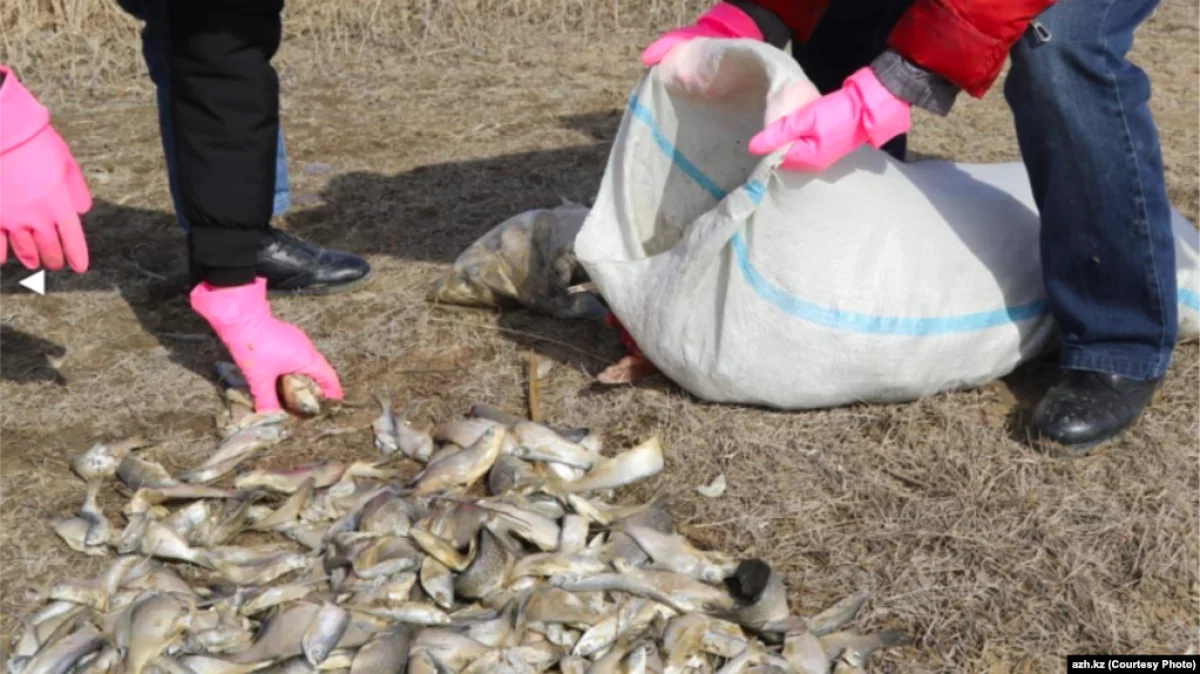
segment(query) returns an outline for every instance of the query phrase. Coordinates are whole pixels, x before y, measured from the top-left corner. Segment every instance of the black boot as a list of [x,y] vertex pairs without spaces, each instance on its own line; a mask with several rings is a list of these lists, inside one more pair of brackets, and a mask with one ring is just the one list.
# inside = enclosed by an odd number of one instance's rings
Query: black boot
[[346,291],[363,286],[372,276],[370,265],[365,259],[352,254],[324,249],[310,243],[302,241],[278,229],[271,228],[258,257],[257,274],[267,279],[269,294],[273,296],[286,295],[322,295]]
[[1058,456],[1083,455],[1098,446],[1119,436],[1131,427],[1145,408],[1162,379],[1143,381],[1110,374],[1066,369],[1061,380],[1047,392],[1034,411],[1032,422],[1033,436],[1052,454]]

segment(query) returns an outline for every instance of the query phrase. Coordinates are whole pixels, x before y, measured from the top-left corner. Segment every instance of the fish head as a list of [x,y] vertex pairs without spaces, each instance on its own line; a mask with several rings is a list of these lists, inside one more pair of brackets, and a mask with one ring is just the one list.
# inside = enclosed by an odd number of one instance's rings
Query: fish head
[[282,376],[278,383],[280,399],[288,410],[304,416],[312,416],[318,414],[321,410],[321,402],[322,394],[320,388],[313,379],[305,375],[292,373]]

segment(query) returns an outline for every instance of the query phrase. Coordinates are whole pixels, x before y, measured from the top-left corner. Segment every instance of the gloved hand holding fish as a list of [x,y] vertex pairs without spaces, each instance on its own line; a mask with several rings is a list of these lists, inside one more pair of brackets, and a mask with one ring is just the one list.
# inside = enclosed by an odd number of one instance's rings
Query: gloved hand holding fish
[[197,285],[191,293],[191,303],[196,312],[207,320],[224,343],[245,375],[258,413],[267,413],[281,409],[277,389],[281,377],[291,374],[307,375],[317,382],[324,397],[341,400],[343,393],[338,376],[300,328],[274,318],[268,304],[266,282],[260,278],[247,285],[231,287],[215,287],[205,283]]
[[[256,672],[440,673],[670,673],[699,672],[859,673],[876,652],[906,643],[898,630],[860,632],[847,628],[869,598],[862,590],[823,610],[793,610],[784,577],[761,559],[741,559],[699,546],[677,532],[666,497],[644,503],[612,502],[605,495],[657,475],[664,469],[664,449],[655,435],[623,451],[608,453],[594,430],[547,427],[483,405],[433,428],[420,428],[381,394],[381,413],[372,426],[374,460],[320,462],[280,469],[256,469],[229,479],[234,468],[289,440],[287,414],[245,416],[203,465],[175,477],[151,456],[156,449],[141,438],[96,443],[73,459],[72,468],[87,483],[84,511],[54,528],[71,549],[99,557],[117,556],[95,578],[57,580],[45,594],[46,604],[22,619],[23,628],[9,648],[9,673],[124,672],[130,674],[245,674]],[[101,489],[117,480],[133,495],[124,508],[125,529],[111,526],[96,502]]]

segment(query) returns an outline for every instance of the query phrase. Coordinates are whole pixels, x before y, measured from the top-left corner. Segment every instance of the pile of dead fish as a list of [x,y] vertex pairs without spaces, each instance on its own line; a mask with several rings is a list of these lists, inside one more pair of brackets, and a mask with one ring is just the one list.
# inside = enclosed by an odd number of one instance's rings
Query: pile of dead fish
[[[677,533],[663,498],[639,505],[611,504],[611,491],[654,475],[663,469],[663,452],[657,437],[607,457],[595,433],[550,428],[478,406],[466,417],[423,432],[386,406],[372,429],[381,461],[309,464],[288,470],[241,470],[244,463],[289,437],[290,415],[244,415],[228,419],[227,435],[208,461],[174,477],[163,466],[142,456],[140,439],[96,444],[72,460],[72,468],[88,485],[80,515],[55,523],[55,531],[73,549],[89,555],[116,557],[95,579],[62,581],[49,588],[44,606],[26,617],[8,652],[8,671],[15,674],[102,672],[181,674],[237,674],[253,672],[447,673],[775,673],[862,672],[872,651],[901,643],[898,632],[863,634],[842,630],[868,599],[861,592],[811,616],[790,611],[783,579],[761,560],[735,560],[719,552],[699,550]],[[114,527],[96,502],[102,486],[116,482],[131,496],[123,509],[124,527]],[[309,408],[302,391],[285,392],[292,408]],[[228,476],[231,486],[214,486]]]

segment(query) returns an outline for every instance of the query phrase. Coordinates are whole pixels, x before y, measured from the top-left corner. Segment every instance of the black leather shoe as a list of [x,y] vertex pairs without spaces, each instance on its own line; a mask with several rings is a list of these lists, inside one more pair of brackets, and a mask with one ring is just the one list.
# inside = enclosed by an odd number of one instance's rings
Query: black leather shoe
[[1066,370],[1058,384],[1051,388],[1035,409],[1032,421],[1032,432],[1039,445],[1055,456],[1083,455],[1100,445],[1116,438],[1132,426],[1150,401],[1161,380],[1142,381],[1111,374],[1073,370]]
[[270,228],[265,247],[259,253],[257,263],[257,274],[267,279],[268,291],[271,296],[290,295],[322,295],[346,291],[364,286],[373,274],[368,262],[361,257],[347,253],[324,249],[310,243],[302,241],[281,230]]

